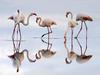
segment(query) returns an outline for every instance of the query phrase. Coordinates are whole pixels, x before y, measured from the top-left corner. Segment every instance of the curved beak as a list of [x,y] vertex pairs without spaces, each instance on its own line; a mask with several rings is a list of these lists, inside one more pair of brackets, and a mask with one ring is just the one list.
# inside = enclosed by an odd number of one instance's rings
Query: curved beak
[[36,12],[35,14],[34,12],[33,15],[37,16]]
[[13,16],[11,16],[7,19],[13,19]]

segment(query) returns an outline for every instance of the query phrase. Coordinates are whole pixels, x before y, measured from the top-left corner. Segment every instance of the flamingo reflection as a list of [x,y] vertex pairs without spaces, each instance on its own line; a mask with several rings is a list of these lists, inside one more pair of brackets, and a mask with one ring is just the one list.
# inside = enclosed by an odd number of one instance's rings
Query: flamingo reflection
[[[79,56],[78,54],[76,60],[78,63],[82,63],[80,64],[88,62],[92,57],[92,55],[86,55],[86,50],[88,49],[85,49],[84,54],[83,51],[82,47],[78,39],[76,38],[77,41],[79,45],[81,52],[81,54]],[[87,48],[87,40],[86,42],[86,46]]]
[[[73,21],[73,14],[72,13],[68,11],[67,13],[66,11],[66,17],[67,19],[69,14],[70,14],[70,18],[71,17],[69,21],[68,22],[68,26],[66,32],[65,30],[64,39],[64,45],[67,51],[67,58],[65,60],[67,64],[69,64],[73,61],[72,60],[76,58],[76,54],[73,50],[73,33],[75,26],[76,28],[77,23],[74,19]],[[66,35],[67,37],[68,29],[71,28],[71,50],[70,52],[67,46],[66,45],[67,39]],[[69,58],[69,62],[68,60]]]
[[[30,62],[35,62],[37,60],[35,59],[30,59],[29,55],[29,51],[26,49],[25,49],[21,51],[20,52],[20,48],[19,48],[21,44],[20,45],[21,41],[22,40],[18,41],[20,39],[16,38],[17,41],[13,40],[12,39],[13,43],[13,49],[14,53],[13,54],[8,56],[11,60],[12,58],[13,64],[16,68],[17,66],[17,72],[19,72],[19,67],[20,67],[22,62],[24,59],[24,54],[26,51],[27,58],[29,61]],[[20,36],[18,35],[19,33],[18,31],[16,37]],[[15,38],[14,37],[14,39],[15,39]],[[16,45],[15,46],[15,44],[16,44]]]
[[[39,53],[36,53],[35,57],[36,55],[36,59],[41,59],[41,55],[42,56],[46,58],[49,58],[57,53],[55,51],[51,51],[52,45],[53,44],[48,42],[50,41],[47,42],[42,39],[44,38],[41,38],[41,40],[42,42],[47,44],[47,48],[46,49],[42,49],[37,52]],[[49,37],[49,32],[48,31],[48,35]],[[51,38],[47,38],[49,39]]]

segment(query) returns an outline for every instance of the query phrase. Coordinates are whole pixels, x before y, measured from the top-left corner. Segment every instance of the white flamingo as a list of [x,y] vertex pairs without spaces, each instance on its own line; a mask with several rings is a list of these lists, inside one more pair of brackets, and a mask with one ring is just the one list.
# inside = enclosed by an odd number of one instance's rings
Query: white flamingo
[[[51,27],[54,25],[56,25],[56,22],[50,19],[42,19],[41,17],[37,17],[36,19],[36,23],[41,27],[47,27],[48,31],[48,33],[43,34],[41,37],[41,39],[46,35],[48,34],[48,45],[49,43],[49,34],[53,32],[52,31]],[[47,47],[47,49],[48,49],[48,48]]]
[[33,60],[29,58],[29,53],[27,49],[25,49],[21,52],[17,52],[12,55],[7,56],[13,60],[14,67],[15,65],[17,68],[17,72],[19,72],[19,67],[20,67],[22,62],[24,59],[24,53],[26,52],[27,53],[27,57],[30,63],[31,62],[35,62],[37,60]]
[[[64,45],[66,49],[68,54],[66,55],[68,55],[68,59],[66,58],[65,60],[67,64],[69,64],[73,61],[72,60],[76,58],[76,54],[73,50],[73,32],[74,26],[75,28],[78,23],[77,22],[73,20],[73,16],[71,12],[67,12],[66,13],[66,18],[68,18],[69,13],[71,14],[71,18],[68,22],[68,27],[66,31],[65,30],[64,39]],[[71,51],[69,53],[69,50],[66,45],[67,38],[66,37],[67,33],[69,28],[71,28]],[[70,61],[68,61],[69,58]]]
[[[21,35],[20,24],[24,24],[22,25],[26,26],[30,23],[29,22],[30,17],[34,15],[37,16],[37,14],[35,13],[30,13],[27,18],[27,22],[25,24],[25,17],[22,13],[21,14],[19,10],[17,10],[18,15],[14,16],[11,16],[7,19],[13,20],[15,24],[12,35],[12,40],[14,40],[16,28],[18,32],[19,30],[20,39],[21,41]],[[18,26],[18,27],[17,28],[17,26]],[[13,42],[14,44],[14,41]],[[19,44],[19,46],[20,46],[20,45]]]

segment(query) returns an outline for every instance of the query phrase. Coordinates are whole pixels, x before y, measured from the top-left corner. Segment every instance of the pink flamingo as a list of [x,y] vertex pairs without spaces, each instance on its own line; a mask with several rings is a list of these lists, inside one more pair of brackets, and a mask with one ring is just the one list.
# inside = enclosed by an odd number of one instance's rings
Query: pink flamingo
[[[68,59],[66,58],[65,60],[67,64],[69,64],[73,61],[72,60],[76,58],[76,54],[73,50],[73,30],[76,26],[78,23],[77,22],[73,20],[73,16],[71,12],[67,12],[66,13],[66,18],[68,18],[69,13],[71,14],[71,18],[68,22],[68,27],[66,31],[65,30],[64,39],[64,45],[67,51]],[[66,40],[67,42],[66,36],[69,28],[71,28],[71,51],[69,53],[69,50],[66,45]],[[69,58],[70,61],[68,61]]]

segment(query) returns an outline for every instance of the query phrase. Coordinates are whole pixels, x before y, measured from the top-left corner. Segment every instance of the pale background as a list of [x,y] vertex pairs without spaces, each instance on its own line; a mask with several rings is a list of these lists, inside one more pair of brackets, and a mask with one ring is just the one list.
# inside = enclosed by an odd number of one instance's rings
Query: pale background
[[[0,0],[0,75],[67,75],[99,75],[100,73],[100,61],[99,56],[100,58],[100,51],[99,53],[100,45],[99,47],[100,41],[100,22],[99,24],[100,17],[99,12],[100,14],[100,8],[99,10],[100,5],[100,1],[98,0]],[[13,48],[11,38],[11,36],[13,28],[13,22],[8,20],[8,17],[15,14],[17,9],[19,9],[26,15],[27,15],[32,12],[36,12],[37,13],[41,16],[45,18],[50,18],[56,21],[58,25],[53,27],[53,32],[52,37],[60,38],[58,39],[53,39],[51,40],[53,45],[52,48],[52,50],[57,51],[56,55],[48,59],[46,59],[44,58],[39,60],[35,63],[29,63],[27,59],[24,60],[20,68],[20,69],[19,73],[16,73],[16,69],[12,66],[12,62],[11,61],[7,56],[13,53]],[[91,22],[87,22],[88,28],[89,29],[88,36],[88,49],[87,54],[89,54],[93,55],[93,56],[89,62],[83,64],[79,64],[74,60],[72,64],[69,65],[65,63],[64,59],[66,58],[66,51],[63,44],[63,36],[64,32],[67,27],[67,20],[65,17],[65,12],[70,10],[75,14],[74,16],[79,13],[85,13],[92,16],[94,21],[90,23]],[[30,19],[30,25],[26,27],[22,26],[21,25],[22,33],[22,39],[24,40],[21,45],[21,49],[27,49],[32,53],[31,56],[36,53],[39,49],[46,48],[46,44],[42,43],[40,39],[35,39],[32,37],[40,37],[44,32],[45,34],[46,30],[47,29],[39,27],[35,22],[35,17]],[[85,35],[83,30],[79,37],[80,41],[83,41],[84,41],[85,37],[82,37]],[[79,47],[75,40],[74,50],[75,49],[79,54]],[[75,30],[75,36],[80,26],[80,24]],[[83,47],[85,46],[83,42]]]

